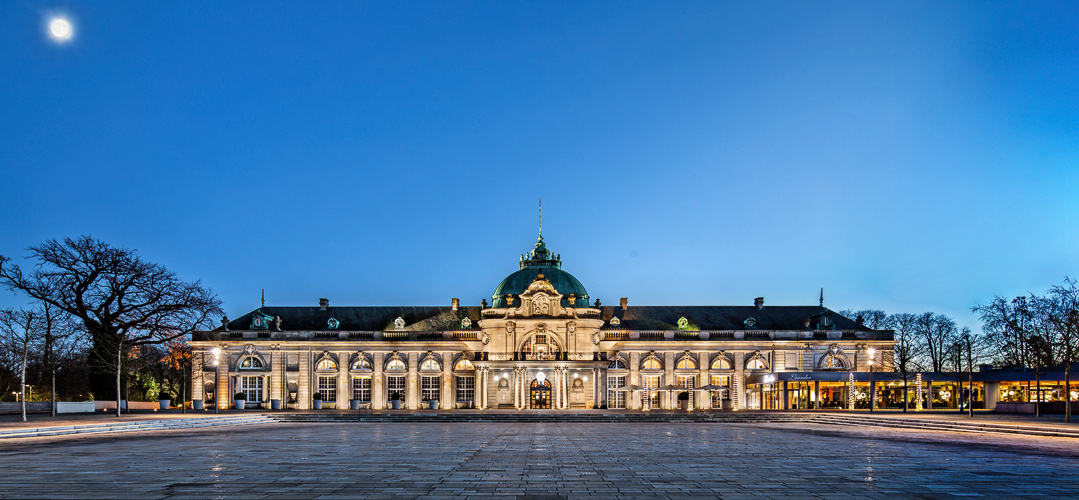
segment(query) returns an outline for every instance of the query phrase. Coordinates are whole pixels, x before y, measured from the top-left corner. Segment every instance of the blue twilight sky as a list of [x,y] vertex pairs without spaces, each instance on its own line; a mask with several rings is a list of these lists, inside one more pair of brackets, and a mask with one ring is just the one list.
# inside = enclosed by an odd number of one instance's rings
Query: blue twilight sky
[[[22,258],[26,246],[51,238],[89,234],[133,249],[190,279],[200,278],[220,294],[231,317],[255,308],[264,287],[269,305],[314,305],[325,296],[335,305],[448,305],[452,296],[471,306],[486,298],[536,240],[536,199],[543,198],[545,240],[594,297],[612,305],[625,295],[632,305],[748,304],[762,294],[769,304],[815,304],[823,286],[827,307],[944,312],[977,330],[968,308],[997,294],[1039,293],[1079,269],[1079,3],[933,2],[489,2],[37,2],[13,0],[0,2],[0,254]],[[51,16],[67,16],[74,28],[73,40],[58,45],[46,33]],[[0,307],[22,303],[4,291]]]

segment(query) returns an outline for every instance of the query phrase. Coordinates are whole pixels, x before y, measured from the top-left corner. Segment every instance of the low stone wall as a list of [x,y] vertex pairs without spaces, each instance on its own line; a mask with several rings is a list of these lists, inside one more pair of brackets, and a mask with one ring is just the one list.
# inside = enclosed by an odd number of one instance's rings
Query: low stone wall
[[84,401],[82,402],[57,402],[57,413],[92,413],[96,411],[96,403],[93,401]]
[[[51,413],[51,403],[47,402],[26,402],[26,410],[28,414],[33,413],[37,414],[44,413]],[[0,414],[10,415],[11,414],[21,414],[21,402],[0,402]]]
[[[1002,413],[1036,414],[1036,403],[1030,402],[998,402],[996,406],[996,411]],[[1065,402],[1043,402],[1041,405],[1041,414],[1065,414]],[[1079,402],[1071,402],[1071,409],[1073,414],[1079,414]]]
[[[131,401],[121,400],[121,409],[144,410],[152,410],[160,408],[160,403],[157,401],[147,402]],[[107,410],[116,410],[116,401],[94,401],[96,411]]]

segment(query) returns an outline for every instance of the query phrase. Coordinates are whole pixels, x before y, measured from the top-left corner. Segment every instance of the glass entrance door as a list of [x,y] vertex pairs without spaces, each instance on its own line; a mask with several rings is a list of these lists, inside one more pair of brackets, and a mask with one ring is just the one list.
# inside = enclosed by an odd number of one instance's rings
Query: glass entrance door
[[545,380],[542,381],[534,380],[531,385],[530,392],[530,405],[532,409],[551,409],[551,386],[549,381]]

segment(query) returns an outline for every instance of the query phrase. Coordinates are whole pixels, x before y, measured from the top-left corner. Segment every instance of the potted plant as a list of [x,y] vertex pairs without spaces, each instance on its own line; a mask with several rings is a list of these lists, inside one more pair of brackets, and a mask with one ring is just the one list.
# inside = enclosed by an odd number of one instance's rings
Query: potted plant
[[239,410],[243,410],[245,406],[246,394],[242,392],[237,392],[234,396],[234,401],[235,409]]
[[171,399],[168,393],[161,391],[158,396],[161,411],[162,410],[168,410],[170,406]]
[[679,409],[684,410],[689,410],[689,392],[680,392],[678,395],[678,401]]
[[390,396],[391,401],[392,409],[399,410],[401,406],[401,394],[398,392],[393,392]]
[[313,409],[318,410],[322,409],[322,396],[321,392],[315,392],[312,396],[313,405]]

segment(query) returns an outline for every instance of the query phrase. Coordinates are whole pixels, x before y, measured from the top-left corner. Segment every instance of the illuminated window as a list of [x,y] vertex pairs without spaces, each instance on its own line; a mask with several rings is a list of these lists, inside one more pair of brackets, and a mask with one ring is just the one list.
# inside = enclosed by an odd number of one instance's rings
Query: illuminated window
[[654,358],[650,358],[645,360],[642,365],[642,369],[647,370],[657,370],[662,369],[661,364],[658,360]]
[[359,356],[353,363],[351,369],[356,370],[369,370],[372,368],[370,363],[365,356]]
[[421,363],[420,370],[432,370],[437,371],[442,369],[438,361],[433,358],[428,358]]
[[244,393],[246,402],[262,402],[263,376],[244,376],[240,378],[240,392]]
[[759,370],[768,369],[763,359],[752,359],[746,364],[746,369],[751,370]]
[[328,358],[324,358],[318,362],[316,366],[316,370],[337,370],[338,368],[337,364],[332,359]]
[[243,359],[240,363],[239,367],[242,369],[259,369],[264,367],[261,360],[255,357],[248,357]]
[[393,359],[388,362],[386,366],[386,370],[406,370],[406,365],[402,360],[398,359]]
[[321,395],[324,402],[336,402],[337,388],[337,381],[336,377],[318,377],[318,391]]
[[690,358],[683,358],[678,361],[676,365],[676,369],[695,369],[696,365],[694,361]]
[[720,370],[727,370],[732,369],[730,361],[724,356],[719,356],[712,362],[711,369]]
[[456,364],[454,368],[456,370],[475,370],[474,365],[469,360],[465,359],[460,359]]

